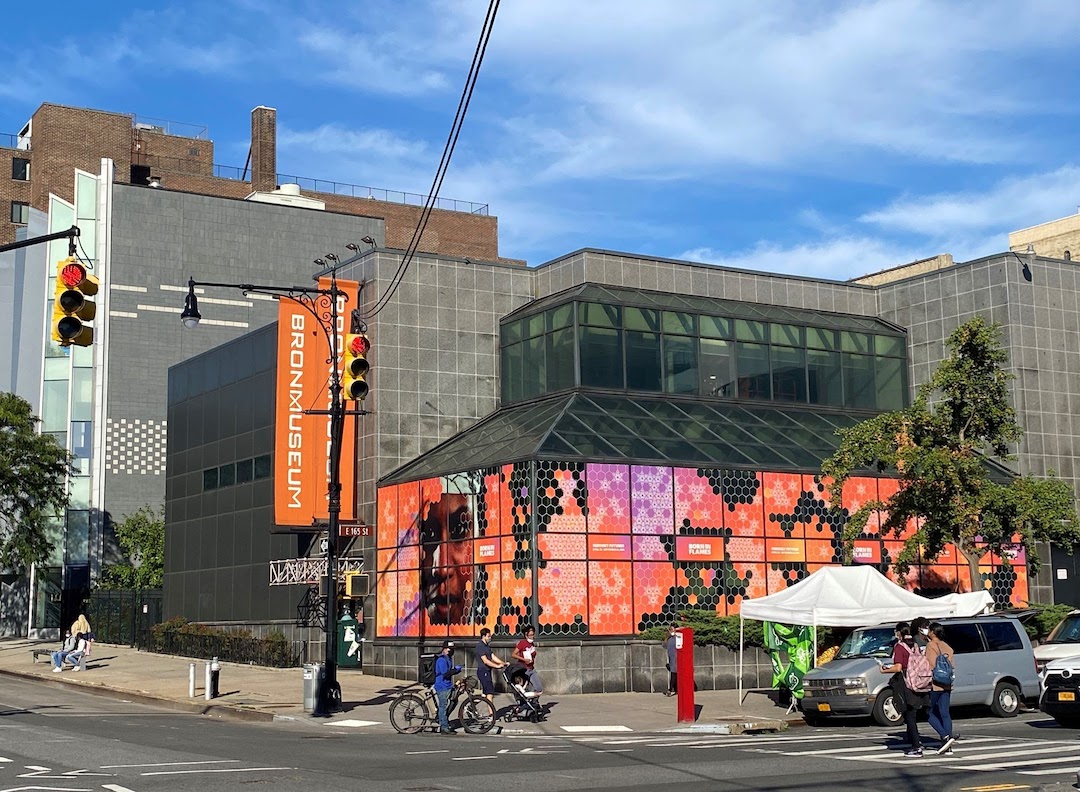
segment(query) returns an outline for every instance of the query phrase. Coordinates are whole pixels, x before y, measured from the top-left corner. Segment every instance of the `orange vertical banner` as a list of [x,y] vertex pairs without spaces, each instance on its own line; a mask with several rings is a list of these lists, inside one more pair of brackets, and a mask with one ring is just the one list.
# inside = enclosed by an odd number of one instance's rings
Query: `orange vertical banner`
[[[279,298],[275,430],[274,489],[275,523],[279,525],[310,526],[314,520],[326,520],[328,516],[328,486],[330,475],[330,415],[305,415],[307,409],[327,410],[330,406],[329,385],[333,366],[341,373],[342,351],[349,313],[358,303],[359,284],[354,281],[337,280],[338,289],[346,296],[339,298],[337,325],[331,330],[337,337],[338,359],[331,364],[330,346],[320,320],[294,300]],[[351,421],[346,420],[342,441],[340,480],[342,487],[340,519],[355,520],[355,437]],[[315,312],[329,320],[329,311],[320,311],[317,303]],[[320,288],[330,288],[329,279],[319,281]]]

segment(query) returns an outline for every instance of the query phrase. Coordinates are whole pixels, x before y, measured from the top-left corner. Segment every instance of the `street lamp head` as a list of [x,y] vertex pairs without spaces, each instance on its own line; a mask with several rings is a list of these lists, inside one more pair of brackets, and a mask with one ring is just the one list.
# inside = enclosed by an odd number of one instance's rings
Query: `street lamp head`
[[313,263],[321,267],[325,267],[326,266],[326,262],[323,258],[318,258],[314,260],[313,259]]
[[374,247],[377,244],[375,239],[371,236],[365,236],[360,240],[363,242]]
[[189,279],[189,291],[185,298],[185,303],[184,308],[181,314],[181,320],[185,328],[192,329],[197,327],[201,319],[201,314],[198,309],[197,298],[195,294],[195,283],[193,279]]

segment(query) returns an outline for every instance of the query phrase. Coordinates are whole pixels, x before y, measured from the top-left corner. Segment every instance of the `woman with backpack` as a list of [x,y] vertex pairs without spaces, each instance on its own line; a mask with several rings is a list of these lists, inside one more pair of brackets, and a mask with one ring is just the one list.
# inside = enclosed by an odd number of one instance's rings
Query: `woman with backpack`
[[916,644],[910,624],[901,621],[896,627],[898,639],[893,648],[893,663],[881,665],[881,672],[894,674],[889,684],[894,693],[894,701],[897,709],[901,709],[905,723],[909,747],[903,755],[909,758],[922,758],[923,750],[917,723],[917,713],[920,708],[928,706],[930,690],[930,674],[923,649]]
[[936,622],[929,625],[929,634],[930,642],[925,653],[932,670],[930,701],[929,723],[937,732],[942,742],[937,755],[952,755],[952,747],[956,740],[953,730],[950,712],[951,689],[955,675],[954,667],[954,650],[944,640],[944,627]]

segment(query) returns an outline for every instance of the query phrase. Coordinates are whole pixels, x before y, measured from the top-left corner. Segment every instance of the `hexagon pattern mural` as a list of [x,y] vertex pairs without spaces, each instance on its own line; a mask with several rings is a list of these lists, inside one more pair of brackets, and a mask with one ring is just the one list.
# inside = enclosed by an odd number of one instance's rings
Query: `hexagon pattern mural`
[[[848,515],[869,500],[888,498],[898,487],[894,479],[852,478],[844,488],[841,514],[830,513],[825,482],[813,475],[779,472],[540,461],[519,463],[380,488],[378,495],[376,636],[385,637],[474,636],[485,625],[502,637],[517,634],[528,624],[537,623],[542,637],[630,636],[649,626],[670,623],[681,609],[700,608],[736,615],[743,600],[782,591],[822,567],[842,562],[840,534]],[[1000,607],[1023,604],[1029,595],[1025,558],[1019,551],[1008,558],[986,553],[980,560],[979,587],[989,590]],[[925,594],[972,590],[968,564],[951,546],[935,560],[915,566],[897,583]],[[913,520],[899,537],[880,535],[881,515],[874,515],[854,545],[854,562],[871,564],[889,576],[903,538],[918,530]]]

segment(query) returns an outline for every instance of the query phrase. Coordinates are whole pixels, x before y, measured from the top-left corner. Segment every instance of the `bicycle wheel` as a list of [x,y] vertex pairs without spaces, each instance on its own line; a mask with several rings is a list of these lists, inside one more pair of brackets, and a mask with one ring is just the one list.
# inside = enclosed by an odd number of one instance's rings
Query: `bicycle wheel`
[[471,695],[463,702],[458,712],[458,717],[465,731],[470,734],[484,734],[491,730],[495,723],[495,712],[493,704],[481,695]]
[[395,699],[391,705],[389,713],[392,726],[400,733],[407,734],[414,734],[419,732],[427,726],[431,720],[431,715],[425,701],[421,698],[413,694],[404,694]]

